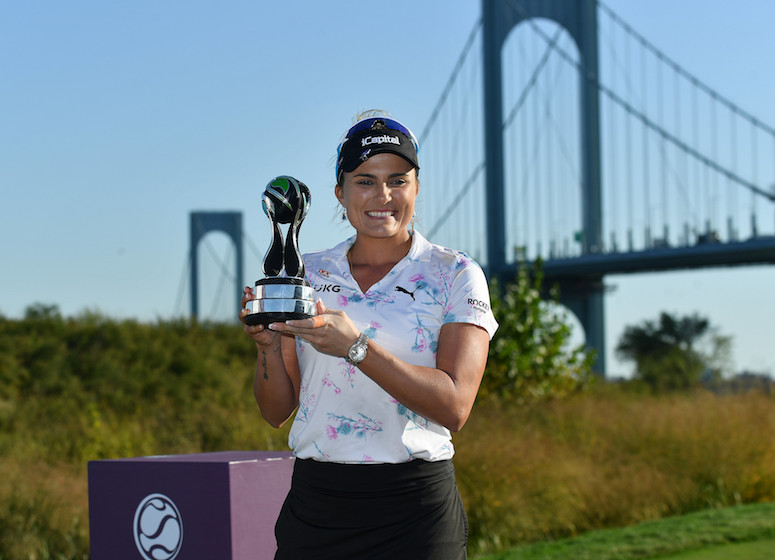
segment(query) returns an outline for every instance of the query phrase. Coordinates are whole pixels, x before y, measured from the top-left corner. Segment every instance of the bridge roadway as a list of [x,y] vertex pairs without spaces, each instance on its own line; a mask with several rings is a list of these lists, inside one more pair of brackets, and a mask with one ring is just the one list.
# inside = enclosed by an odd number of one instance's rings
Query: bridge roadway
[[[661,247],[637,251],[589,254],[576,257],[548,259],[543,264],[544,277],[543,288],[546,296],[552,286],[559,286],[559,301],[571,310],[581,322],[588,346],[596,350],[598,356],[592,370],[605,377],[605,326],[603,297],[606,290],[604,279],[605,275],[651,272],[726,266],[738,266],[760,264],[775,264],[775,236],[766,236],[735,242],[721,242],[715,241],[688,246],[674,247]],[[506,282],[516,276],[516,263],[507,263],[497,271],[486,269],[487,275],[496,275]]]
[[[599,279],[606,275],[651,272],[726,266],[737,266],[759,264],[775,264],[775,236],[761,236],[743,241],[731,242],[710,242],[678,247],[661,247],[637,251],[596,253],[573,257],[548,259],[544,261],[544,276],[547,285],[556,282]],[[499,276],[503,278],[514,277],[516,264],[510,262]]]

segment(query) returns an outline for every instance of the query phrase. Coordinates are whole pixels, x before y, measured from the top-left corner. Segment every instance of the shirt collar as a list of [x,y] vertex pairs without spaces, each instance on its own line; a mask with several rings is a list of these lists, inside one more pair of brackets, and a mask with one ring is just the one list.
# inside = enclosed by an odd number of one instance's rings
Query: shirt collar
[[[409,251],[402,261],[411,262],[427,262],[430,258],[430,251],[431,243],[421,234],[415,230],[412,235],[412,243]],[[337,262],[339,267],[342,272],[349,271],[349,264],[347,260],[347,254],[355,242],[357,236],[354,235],[349,238],[336,245],[332,250],[332,257]]]

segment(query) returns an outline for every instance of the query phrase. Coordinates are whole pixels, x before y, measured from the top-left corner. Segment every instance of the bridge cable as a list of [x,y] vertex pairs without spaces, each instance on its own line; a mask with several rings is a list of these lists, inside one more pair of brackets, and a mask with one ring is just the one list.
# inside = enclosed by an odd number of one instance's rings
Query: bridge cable
[[689,81],[695,86],[732,111],[773,136],[775,136],[775,128],[771,127],[706,85],[659,49],[651,43],[643,36],[636,31],[611,9],[600,0],[597,1],[598,6],[602,9],[615,21],[640,42],[643,47],[650,51],[661,61],[670,66],[680,75]]
[[[508,116],[502,124],[501,129],[504,130],[510,126],[523,106],[531,89],[536,85],[539,76],[551,55],[553,44],[559,40],[562,30],[558,29],[549,45],[534,69],[528,82],[521,92],[519,97],[510,111]],[[436,106],[432,115],[424,129],[421,137],[425,137],[434,123],[454,81],[464,58],[471,46],[476,32],[482,23],[480,18],[471,34],[464,50],[442,96]],[[486,163],[483,159],[477,166],[454,198],[457,201],[469,191],[478,176],[486,167]],[[449,218],[457,202],[448,207],[428,231],[427,236],[432,237]]]
[[[223,289],[223,282],[228,279],[233,282],[237,282],[236,276],[230,273],[228,269],[228,261],[224,262],[219,256],[206,236],[201,241],[220,270],[220,275],[218,278],[218,284],[214,292],[213,300],[211,304],[210,317],[214,316],[215,314],[217,302]],[[230,244],[229,262],[231,259],[231,252],[233,249],[233,244]]]
[[183,263],[181,277],[179,283],[176,300],[173,310],[173,317],[181,316],[183,315],[182,306],[183,308],[182,301],[187,283],[187,279],[191,268],[191,255],[189,251]]
[[[418,142],[422,146],[439,118],[442,108],[446,105],[451,92],[459,76],[463,70],[464,65],[473,46],[479,31],[483,24],[481,16],[475,23],[459,56],[457,61],[441,95],[434,108],[429,119],[418,138]],[[438,229],[438,222],[426,235],[430,238]],[[464,187],[458,195],[467,191],[470,187],[470,185]],[[474,177],[478,174],[475,170]],[[440,219],[443,222],[445,218]]]
[[[609,151],[606,157],[608,163],[607,170],[608,184],[615,186],[619,186],[619,168],[616,155],[617,141],[617,124],[615,106],[609,103],[608,110],[608,130],[609,140],[608,145]],[[606,203],[609,208],[608,213],[612,218],[613,225],[609,247],[610,251],[617,252],[618,248],[615,232],[620,229],[620,218],[618,194],[618,188],[612,188],[610,191],[610,196],[606,197]],[[616,55],[614,31],[612,31],[608,44],[609,57],[615,60]],[[614,65],[611,80],[615,89],[619,75]]]
[[233,280],[236,278],[228,270],[227,265],[228,263],[220,259],[217,253],[211,243],[210,243],[205,236],[203,240],[205,246],[208,250],[211,256],[216,262],[216,263],[220,269],[221,275],[226,276],[229,280]]
[[255,257],[262,260],[264,256],[259,250],[256,245],[253,241],[251,237],[247,234],[245,230],[242,230],[242,236],[243,240],[247,241],[247,242]]
[[531,76],[516,102],[510,111],[509,114],[502,124],[502,130],[510,126],[523,106],[529,92],[534,87],[541,72],[548,61],[552,51],[562,33],[561,27],[551,39],[544,53],[534,69]]
[[[500,128],[504,131],[513,121],[523,106],[531,89],[535,86],[539,75],[546,64],[551,54],[553,44],[550,44],[534,69],[528,82],[521,92],[517,101],[510,111],[508,116]],[[481,172],[486,168],[485,160],[479,163],[453,199],[457,202],[451,204],[428,231],[427,236],[431,238],[449,218],[458,201],[468,192]],[[422,134],[425,136],[436,119],[439,111],[449,92],[462,63],[462,59],[470,48],[475,34],[481,24],[481,18],[477,23],[458,62],[456,69],[449,81],[443,94]],[[554,44],[559,40],[562,30],[559,28],[552,40]]]
[[[222,273],[219,278],[217,286],[213,293],[213,298],[210,311],[210,317],[215,317],[218,310],[220,300],[223,298],[224,288],[224,282],[227,280],[234,280],[234,276],[228,275]],[[233,252],[234,254],[234,248],[232,244],[229,244],[228,255],[228,259],[224,264],[224,266],[231,263]]]
[[479,163],[463,186],[453,199],[454,200],[445,210],[442,214],[442,216],[428,231],[427,237],[430,238],[437,232],[439,228],[447,219],[458,204],[461,197],[465,196],[480,174],[485,168],[485,160]]
[[483,23],[481,16],[475,23],[473,28],[469,34],[468,38],[443,91],[419,137],[418,142],[421,146],[436,121],[443,106],[459,74],[471,48],[478,32]]
[[[769,193],[736,174],[719,165],[669,132],[642,113],[609,88],[600,82],[599,77],[586,70],[581,62],[577,61],[561,48],[554,46],[559,55],[571,64],[577,67],[583,77],[592,83],[611,100],[619,105],[632,116],[638,119],[647,127],[658,133],[665,140],[673,144],[691,155],[701,162],[708,168],[720,173],[732,181],[770,200],[775,202],[775,193]],[[548,44],[552,39],[531,20],[527,20],[529,24]],[[761,128],[772,131],[775,137],[775,130],[760,123]],[[713,90],[709,90],[715,99],[722,99]],[[742,111],[738,110],[741,115],[746,116]],[[753,120],[759,121],[752,117],[745,117]],[[734,104],[729,107],[735,110]]]

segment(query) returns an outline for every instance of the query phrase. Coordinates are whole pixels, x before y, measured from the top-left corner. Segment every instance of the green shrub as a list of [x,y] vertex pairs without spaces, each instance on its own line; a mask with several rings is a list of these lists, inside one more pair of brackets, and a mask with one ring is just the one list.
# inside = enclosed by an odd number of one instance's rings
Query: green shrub
[[499,327],[491,343],[487,371],[480,390],[480,398],[492,398],[526,402],[556,397],[564,397],[588,386],[591,380],[591,368],[595,358],[594,352],[579,345],[571,348],[572,329],[566,316],[560,311],[558,291],[554,288],[549,290],[549,300],[542,299],[543,267],[539,259],[530,270],[525,262],[518,263],[516,279],[503,287],[495,278],[491,283],[491,302]]

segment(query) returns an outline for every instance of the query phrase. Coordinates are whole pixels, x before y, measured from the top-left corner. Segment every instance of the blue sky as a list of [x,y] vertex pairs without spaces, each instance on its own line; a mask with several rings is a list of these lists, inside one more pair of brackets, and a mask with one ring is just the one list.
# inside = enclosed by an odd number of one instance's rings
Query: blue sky
[[[426,123],[480,10],[479,2],[422,1],[248,2],[74,0],[66,3],[45,0],[37,2],[5,2],[0,5],[0,237],[2,241],[0,314],[18,318],[32,302],[55,303],[66,316],[92,310],[109,316],[153,320],[187,312],[188,299],[180,300],[188,249],[188,214],[195,210],[243,210],[246,230],[261,254],[268,244],[268,230],[258,199],[267,181],[277,174],[293,174],[312,188],[313,208],[302,230],[302,249],[313,250],[332,245],[351,233],[331,220],[334,213],[332,157],[339,137],[357,111],[375,107],[385,108],[417,130]],[[742,0],[733,6],[699,0],[607,0],[609,6],[638,31],[703,80],[764,121],[775,125],[775,38],[771,30],[775,4],[766,0]],[[733,339],[735,368],[775,373],[772,314],[775,309],[775,266],[609,277],[606,282],[616,288],[606,299],[610,374],[627,374],[631,366],[613,361],[610,351],[625,325],[656,318],[661,310],[680,314],[701,313]],[[246,245],[246,284],[260,277],[259,257]],[[217,255],[226,251],[227,241],[215,235],[211,247]],[[202,289],[216,290],[220,281],[214,276]]]

